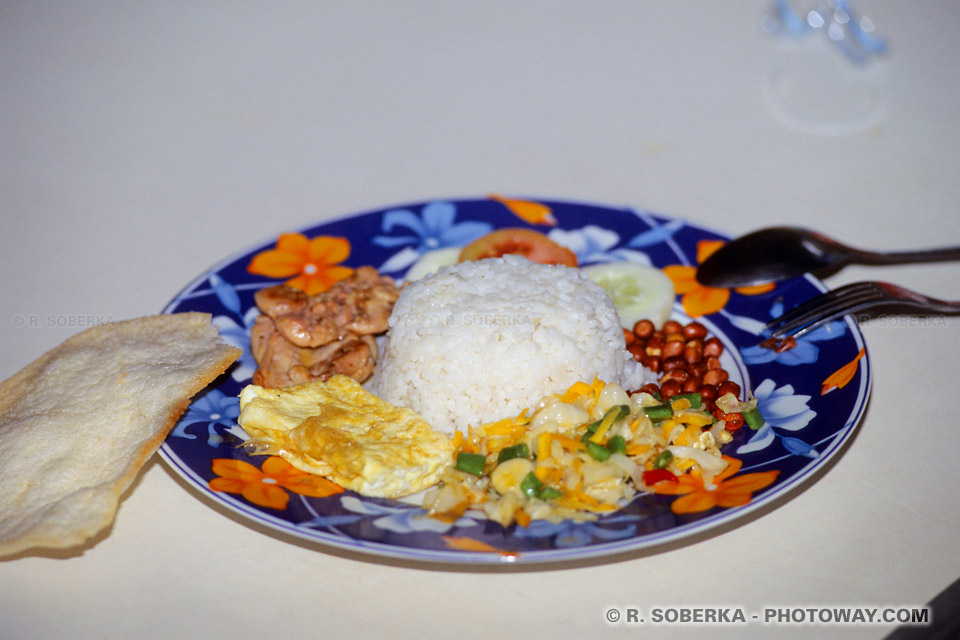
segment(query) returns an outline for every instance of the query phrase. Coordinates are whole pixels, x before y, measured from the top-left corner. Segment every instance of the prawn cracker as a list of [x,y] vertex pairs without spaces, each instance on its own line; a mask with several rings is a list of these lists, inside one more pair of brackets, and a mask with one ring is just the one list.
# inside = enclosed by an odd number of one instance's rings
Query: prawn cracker
[[80,544],[112,524],[121,496],[188,406],[192,397],[228,368],[240,355],[240,350],[223,342],[207,313],[185,313],[145,317],[93,327],[68,339],[0,384],[0,477],[5,487],[0,507],[0,558],[34,548],[69,548]]

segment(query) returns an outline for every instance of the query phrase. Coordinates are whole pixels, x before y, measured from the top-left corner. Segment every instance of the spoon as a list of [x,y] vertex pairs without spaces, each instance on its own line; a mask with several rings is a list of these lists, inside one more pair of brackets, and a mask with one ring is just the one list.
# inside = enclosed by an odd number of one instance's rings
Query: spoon
[[701,285],[722,288],[748,286],[790,279],[811,271],[823,275],[833,273],[848,264],[883,265],[950,260],[960,260],[960,246],[927,250],[880,253],[862,250],[845,245],[820,233],[796,227],[772,227],[755,231],[728,242],[701,264],[696,273],[696,279]]

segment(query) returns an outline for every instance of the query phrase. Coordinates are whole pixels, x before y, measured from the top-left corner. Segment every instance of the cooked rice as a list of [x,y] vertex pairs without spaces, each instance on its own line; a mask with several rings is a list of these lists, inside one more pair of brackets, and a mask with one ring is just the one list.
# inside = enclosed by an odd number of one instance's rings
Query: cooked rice
[[560,392],[578,381],[591,382],[595,377],[620,384],[625,389],[639,389],[644,383],[656,381],[656,375],[637,364],[625,349],[624,335],[614,305],[603,289],[576,268],[537,264],[523,258],[510,255],[447,267],[404,288],[394,308],[383,352],[369,388],[386,401],[415,410],[435,428],[449,432],[512,416],[549,394]]

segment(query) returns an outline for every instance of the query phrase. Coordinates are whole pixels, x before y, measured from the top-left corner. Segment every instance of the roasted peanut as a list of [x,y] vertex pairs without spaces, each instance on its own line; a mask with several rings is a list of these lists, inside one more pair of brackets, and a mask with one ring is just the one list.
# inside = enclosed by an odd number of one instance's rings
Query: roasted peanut
[[682,356],[676,355],[673,356],[662,358],[662,366],[664,371],[673,371],[677,369],[686,369],[687,362]]
[[628,350],[642,366],[660,375],[659,385],[652,383],[646,385],[640,390],[651,394],[659,392],[661,397],[666,400],[679,393],[699,393],[710,411],[717,397],[731,392],[739,398],[740,386],[729,379],[729,373],[723,369],[719,356],[725,351],[722,342],[716,337],[708,337],[709,333],[703,324],[693,321],[685,325],[672,320],[665,323],[659,331],[649,320],[641,320],[635,324],[632,331],[624,330],[624,337]]
[[661,378],[661,382],[672,380],[684,385],[691,377],[689,372],[682,368],[677,368],[665,372],[664,376]]
[[740,386],[735,382],[729,380],[725,380],[718,385],[718,396],[722,396],[731,393],[735,396],[739,398],[741,390]]
[[688,366],[688,370],[694,375],[701,377],[706,373],[707,369],[706,364],[701,361],[696,363],[690,364]]
[[703,382],[706,384],[718,385],[728,379],[728,375],[726,371],[720,368],[715,369],[710,369],[703,375]]
[[654,333],[655,329],[653,322],[647,319],[643,319],[634,324],[633,333],[639,338],[649,338]]
[[708,332],[705,326],[695,321],[689,323],[683,327],[683,335],[688,340],[696,338],[701,340],[707,337]]
[[663,338],[655,334],[646,341],[646,354],[652,356],[662,356]]
[[660,385],[660,395],[664,400],[668,400],[673,396],[682,392],[682,384],[675,380],[667,380]]
[[662,330],[664,334],[682,333],[683,329],[683,325],[675,320],[669,320],[663,324]]
[[685,346],[682,341],[667,341],[661,349],[661,357],[667,358],[684,355]]
[[660,389],[659,385],[653,383],[649,383],[641,387],[640,391],[652,395],[659,393]]
[[692,365],[701,362],[703,356],[702,349],[695,345],[688,344],[684,346],[683,352],[683,356],[686,362]]
[[717,337],[711,337],[704,342],[704,357],[718,357],[723,354],[724,348],[722,343]]
[[707,384],[702,384],[699,389],[702,399],[707,400],[715,400],[718,396],[718,389],[715,385]]

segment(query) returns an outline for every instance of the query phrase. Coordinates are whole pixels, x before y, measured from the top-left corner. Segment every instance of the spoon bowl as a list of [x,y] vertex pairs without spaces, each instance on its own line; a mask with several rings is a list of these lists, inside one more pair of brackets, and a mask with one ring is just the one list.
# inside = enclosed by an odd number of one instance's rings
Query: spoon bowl
[[798,227],[783,226],[760,229],[726,243],[699,266],[696,275],[697,282],[705,286],[723,288],[749,286],[790,279],[810,272],[821,276],[831,274],[849,264],[883,265],[950,260],[960,260],[960,247],[898,252],[878,252],[866,251],[843,244],[818,232]]

